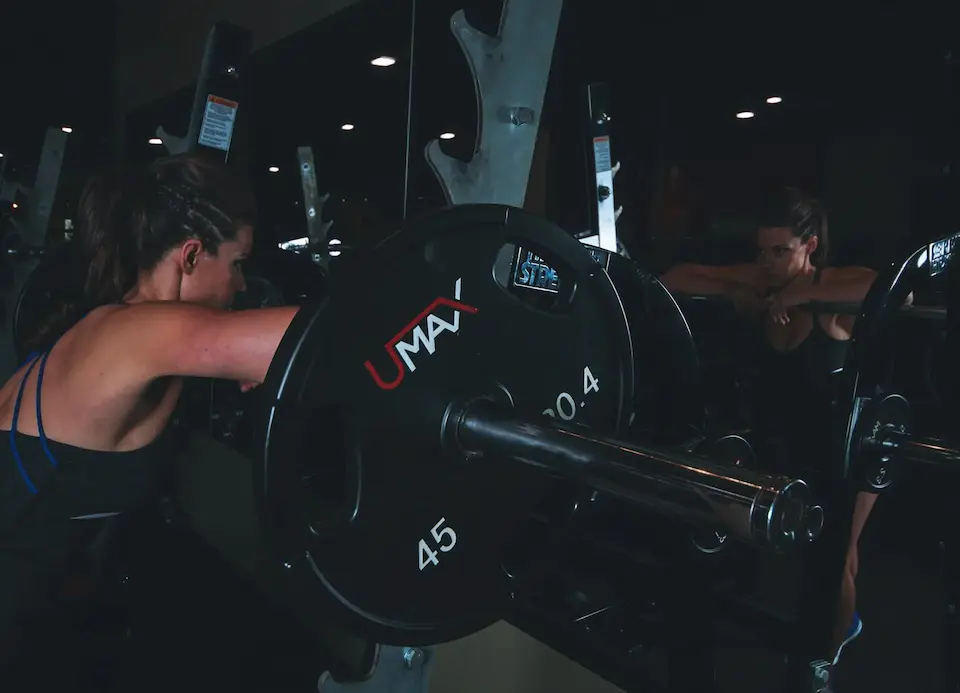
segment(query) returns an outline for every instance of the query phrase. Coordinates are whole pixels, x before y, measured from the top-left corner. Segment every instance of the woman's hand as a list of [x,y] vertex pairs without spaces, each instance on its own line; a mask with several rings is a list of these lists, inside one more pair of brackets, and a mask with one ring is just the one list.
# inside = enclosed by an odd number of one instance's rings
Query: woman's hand
[[262,383],[251,381],[244,381],[239,383],[240,388],[242,393],[248,392]]

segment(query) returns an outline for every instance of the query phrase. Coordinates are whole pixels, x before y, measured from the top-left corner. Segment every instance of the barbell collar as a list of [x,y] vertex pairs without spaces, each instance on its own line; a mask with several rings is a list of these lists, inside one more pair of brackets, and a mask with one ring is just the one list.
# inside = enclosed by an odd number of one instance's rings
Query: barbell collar
[[816,540],[824,523],[822,509],[811,501],[809,487],[802,481],[721,466],[704,457],[673,448],[645,446],[587,433],[584,429],[560,423],[534,422],[515,417],[508,409],[488,399],[477,399],[462,407],[456,417],[456,439],[462,453],[468,457],[489,454],[508,458],[578,482],[668,517],[704,528],[724,530],[740,539],[780,549]]
[[882,430],[874,437],[866,438],[863,442],[864,450],[880,457],[903,463],[932,466],[952,471],[960,470],[960,451],[953,442],[931,437],[917,437],[890,430]]

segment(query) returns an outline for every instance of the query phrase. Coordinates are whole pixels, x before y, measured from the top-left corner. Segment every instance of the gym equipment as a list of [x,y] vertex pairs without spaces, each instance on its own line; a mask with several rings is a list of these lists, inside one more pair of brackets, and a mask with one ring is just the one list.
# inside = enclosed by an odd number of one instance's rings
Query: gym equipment
[[644,438],[678,443],[688,438],[693,430],[701,432],[706,429],[705,411],[706,407],[698,353],[688,324],[673,297],[654,276],[632,261],[619,255],[597,248],[585,247],[605,267],[620,297],[630,330],[634,355],[634,381],[631,432]]
[[40,346],[32,342],[42,325],[66,305],[75,304],[82,295],[85,268],[79,266],[74,260],[73,246],[67,243],[47,251],[41,251],[35,254],[40,260],[24,279],[12,307],[10,324],[13,347],[18,364],[23,363],[31,351]]
[[51,127],[46,132],[34,183],[31,189],[13,181],[0,180],[0,202],[14,202],[20,193],[26,193],[26,214],[22,217],[13,217],[13,224],[16,231],[23,238],[23,242],[31,247],[38,248],[43,246],[49,224],[59,180],[68,135],[60,129]]
[[19,233],[15,231],[11,231],[3,236],[2,242],[0,242],[0,253],[10,261],[16,261],[20,260],[24,261],[37,260],[43,257],[45,249],[41,247],[26,245]]
[[563,0],[541,0],[537,2],[504,0],[498,36],[492,37],[470,26],[462,9],[451,17],[450,27],[464,53],[471,72],[478,100],[478,140],[474,157],[467,163],[444,154],[437,139],[432,141],[424,149],[427,160],[438,179],[448,204],[493,203],[523,207]]
[[[823,314],[833,314],[859,316],[863,315],[863,304],[852,302],[833,302],[815,301],[792,307],[793,309],[814,311]],[[937,321],[946,321],[946,308],[941,306],[904,305],[890,317],[897,319],[913,319]],[[707,302],[721,304],[729,304],[727,300],[718,296],[710,296],[675,294],[676,299],[682,304],[688,301]]]
[[[727,434],[705,444],[696,447],[696,451],[716,461],[736,469],[756,469],[756,457],[752,447],[746,439],[737,434]],[[725,532],[714,530],[695,531],[691,536],[691,540],[695,548],[702,553],[709,554],[719,553],[726,545],[727,536]]]
[[386,691],[393,693],[427,693],[435,659],[434,648],[404,647],[377,645],[375,664],[369,678],[360,682],[350,681],[342,684],[329,672],[325,672],[319,679],[317,688],[319,693],[382,693]]
[[[878,490],[890,486],[889,476],[899,464],[930,464],[955,472],[960,455],[960,448],[956,442],[910,436],[909,403],[897,394],[877,395],[887,357],[885,350],[875,348],[887,339],[890,322],[903,311],[901,306],[920,278],[927,276],[934,278],[954,271],[953,265],[959,253],[956,247],[960,234],[956,234],[922,246],[900,263],[894,264],[878,276],[864,302],[851,345],[854,360],[861,365],[860,379],[851,384],[848,379],[845,401],[851,402],[847,433],[845,463],[851,475],[865,480]],[[945,321],[950,322],[952,313],[960,303],[949,302]]]
[[299,164],[309,242],[311,246],[325,246],[329,229],[332,225],[332,221],[324,222],[322,216],[323,209],[329,198],[329,193],[319,196],[316,174],[316,168],[312,148],[308,146],[303,146],[297,148],[297,155]]
[[[312,573],[335,617],[378,641],[393,644],[429,644],[462,636],[499,618],[507,584],[499,562],[517,524],[527,516],[554,477],[566,478],[696,526],[720,528],[744,540],[782,547],[815,539],[822,519],[803,482],[733,469],[677,448],[632,444],[587,430],[615,432],[627,423],[633,387],[631,338],[615,288],[582,245],[553,225],[513,207],[482,205],[454,207],[389,238],[365,264],[365,274],[341,285],[336,298],[299,313],[281,343],[260,394],[267,402],[256,436],[264,460],[255,481],[265,531],[289,571]],[[556,292],[517,293],[494,270],[501,254],[515,255],[517,246],[530,249],[558,273]],[[329,455],[316,455],[314,439],[322,441]],[[369,275],[378,276],[378,291],[369,287]]]
[[842,453],[830,461],[828,477],[817,489],[823,492],[827,520],[820,540],[813,546],[801,592],[797,655],[790,680],[802,691],[828,690],[835,611],[850,533],[856,490],[865,488],[877,491],[892,487],[899,464],[931,464],[951,470],[959,454],[956,443],[911,437],[909,407],[904,397],[882,390],[889,367],[890,350],[885,348],[894,320],[902,313],[902,305],[922,277],[945,277],[948,288],[946,315],[949,336],[956,319],[960,281],[956,276],[957,246],[960,234],[955,234],[920,247],[901,262],[890,265],[875,280],[862,305],[859,318],[855,323],[838,401],[838,416],[845,416]]
[[37,260],[42,254],[59,180],[68,134],[57,128],[47,128],[33,187],[28,189],[16,181],[0,178],[0,202],[17,202],[18,209],[9,218],[9,225],[3,236],[0,257],[0,275],[3,279],[4,293],[11,299],[2,303],[12,305],[10,312],[11,324],[15,326],[22,288]]
[[319,196],[316,174],[316,168],[312,148],[308,146],[302,146],[297,148],[297,153],[304,200],[304,207],[306,218],[308,251],[313,261],[324,269],[328,269],[331,256],[331,247],[328,241],[328,233],[334,221],[323,221],[323,210],[330,197],[330,192]]
[[228,22],[218,22],[211,29],[207,36],[194,96],[188,128],[184,137],[178,137],[168,132],[161,126],[157,126],[156,133],[169,153],[173,155],[199,151],[223,164],[228,160],[234,135],[239,105],[242,94],[242,79],[252,46],[252,33],[246,29]]
[[591,226],[596,232],[598,247],[612,253],[618,253],[619,244],[617,238],[616,223],[621,210],[615,207],[613,188],[614,178],[620,165],[615,165],[612,157],[609,127],[610,119],[606,84],[601,83],[592,83],[587,88],[589,117],[588,126],[591,146],[587,154],[587,160],[592,170],[592,175],[588,174],[589,184],[588,199],[592,202],[589,206]]

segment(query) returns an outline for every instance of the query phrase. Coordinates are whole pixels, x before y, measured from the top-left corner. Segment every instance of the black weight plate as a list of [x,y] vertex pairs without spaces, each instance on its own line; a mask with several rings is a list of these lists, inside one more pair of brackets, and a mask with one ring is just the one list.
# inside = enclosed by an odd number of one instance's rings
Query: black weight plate
[[629,325],[634,352],[634,416],[630,431],[643,435],[649,440],[651,435],[666,438],[665,442],[673,443],[688,437],[691,431],[705,429],[705,402],[698,353],[687,320],[671,294],[656,278],[633,261],[612,253],[607,264],[608,272],[620,296]]
[[[516,209],[491,205],[456,207],[413,225],[384,242],[371,257],[364,273],[338,281],[333,299],[298,315],[283,341],[262,389],[270,403],[261,434],[265,462],[256,484],[268,535],[294,569],[313,569],[335,617],[383,643],[424,644],[459,638],[501,618],[507,580],[500,566],[504,548],[550,482],[543,472],[502,458],[468,459],[444,447],[440,432],[449,404],[487,394],[511,401],[518,415],[536,418],[547,412],[613,433],[627,421],[632,393],[632,358],[628,327],[614,285],[576,241],[553,224]],[[561,290],[555,295],[514,293],[492,271],[502,253],[515,253],[512,243],[534,251],[559,272]]]
[[849,442],[851,472],[862,490],[881,491],[892,484],[896,477],[896,460],[873,455],[865,455],[862,448],[862,441],[867,438],[876,438],[884,431],[893,431],[899,434],[909,433],[911,425],[911,408],[909,402],[900,394],[891,394],[872,400],[864,402],[857,413],[855,431]]
[[954,242],[951,238],[918,249],[901,263],[890,265],[876,277],[861,306],[861,315],[855,323],[841,379],[836,414],[843,431],[842,452],[832,463],[831,476],[835,479],[847,478],[857,461],[861,434],[860,417],[865,407],[881,393],[883,384],[888,381],[893,355],[890,329],[905,300],[921,275],[928,272],[932,277],[940,269],[940,262],[948,258]]

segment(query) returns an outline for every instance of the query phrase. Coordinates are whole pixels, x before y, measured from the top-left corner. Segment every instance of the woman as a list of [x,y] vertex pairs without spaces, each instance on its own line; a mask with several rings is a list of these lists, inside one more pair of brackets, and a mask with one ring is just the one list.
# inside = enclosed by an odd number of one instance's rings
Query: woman
[[155,491],[154,480],[169,454],[161,438],[180,395],[184,375],[229,379],[251,386],[263,380],[276,349],[297,309],[290,307],[234,312],[224,310],[244,284],[242,264],[252,246],[254,212],[251,198],[226,171],[191,157],[159,160],[144,171],[102,178],[90,184],[82,195],[76,241],[88,267],[83,306],[69,307],[49,332],[45,350],[28,360],[0,390],[0,426],[8,440],[0,448],[0,668],[24,639],[26,616],[45,600],[70,554],[85,546],[96,533],[103,518],[135,507]]
[[[692,295],[722,296],[731,300],[742,314],[759,320],[763,338],[755,426],[764,438],[777,440],[790,465],[802,466],[822,457],[822,442],[828,433],[833,426],[831,410],[836,397],[836,375],[842,370],[855,317],[801,308],[811,302],[862,302],[877,274],[864,267],[827,267],[825,260],[828,248],[826,215],[818,202],[793,187],[779,190],[761,205],[757,262],[723,267],[686,264],[669,269],[660,279],[673,292]],[[859,635],[863,625],[855,611],[859,536],[877,498],[873,493],[860,492],[857,496],[843,579],[834,643],[836,663],[844,646]]]

